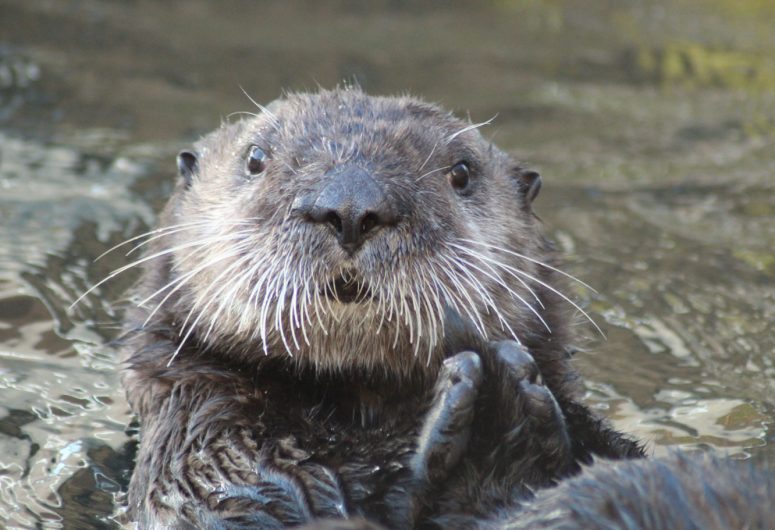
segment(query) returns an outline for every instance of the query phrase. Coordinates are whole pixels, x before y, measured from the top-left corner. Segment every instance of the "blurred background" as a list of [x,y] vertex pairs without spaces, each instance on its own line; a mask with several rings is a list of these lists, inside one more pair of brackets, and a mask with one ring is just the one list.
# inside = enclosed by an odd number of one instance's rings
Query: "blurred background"
[[149,229],[174,180],[174,154],[233,112],[253,109],[240,87],[265,104],[287,90],[311,90],[354,81],[373,94],[413,93],[478,122],[496,117],[483,134],[542,172],[545,185],[535,207],[567,258],[565,269],[597,288],[569,293],[591,312],[608,337],[604,339],[583,323],[577,328],[586,350],[577,360],[587,378],[588,400],[620,428],[641,437],[657,455],[671,448],[723,451],[736,457],[775,462],[775,149],[775,0],[629,0],[350,1],[0,0],[0,528],[114,528],[117,502],[130,474],[134,431],[116,372],[115,353],[109,345],[118,317],[111,308],[134,278],[131,274],[106,284],[71,312],[67,308],[80,293],[130,258],[117,251],[94,263],[94,258],[116,243]]

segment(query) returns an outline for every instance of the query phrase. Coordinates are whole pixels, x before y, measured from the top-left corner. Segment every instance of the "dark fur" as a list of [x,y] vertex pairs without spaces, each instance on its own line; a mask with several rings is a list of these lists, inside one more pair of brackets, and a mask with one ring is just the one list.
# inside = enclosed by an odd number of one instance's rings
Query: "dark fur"
[[482,529],[497,527],[504,529],[603,530],[613,529],[632,530],[660,529],[687,530],[775,529],[775,507],[773,503],[775,491],[775,471],[755,468],[749,463],[707,455],[689,455],[677,453],[665,458],[639,461],[598,463],[577,477],[567,480],[555,489],[542,491],[524,512],[499,525],[482,525]]
[[[565,480],[556,487],[542,490],[519,510],[503,508],[495,512],[500,516],[482,520],[441,518],[439,527],[497,530],[728,530],[736,529],[766,530],[775,528],[775,506],[772,501],[775,490],[775,471],[768,469],[756,469],[750,463],[721,458],[710,454],[694,455],[676,453],[660,459],[600,462],[584,470],[579,476]],[[303,530],[380,530],[377,526],[361,521],[323,521],[308,526]]]
[[[186,331],[180,326],[195,303],[194,295],[215,273],[184,288],[144,324],[156,302],[128,310],[123,380],[129,400],[141,423],[141,442],[129,494],[130,511],[142,527],[273,528],[324,518],[361,516],[398,528],[418,526],[459,514],[486,517],[501,505],[515,505],[597,455],[612,458],[641,456],[641,448],[612,430],[577,400],[578,375],[569,362],[568,318],[558,295],[534,281],[529,282],[543,305],[532,304],[551,328],[551,335],[536,316],[493,285],[490,292],[532,357],[513,341],[489,342],[471,332],[454,309],[444,318],[447,341],[424,356],[411,353],[407,330],[400,328],[398,348],[385,354],[384,334],[330,321],[325,335],[313,328],[312,346],[300,345],[292,358],[283,348],[276,328],[264,344],[253,330],[242,330],[239,311],[208,331],[207,320],[197,325],[172,361]],[[530,209],[540,181],[472,130],[440,144],[467,125],[435,107],[409,98],[372,98],[354,89],[288,97],[272,106],[278,122],[273,124],[266,114],[223,128],[207,138],[183,159],[182,178],[159,220],[162,227],[207,214],[219,219],[255,218],[256,250],[304,254],[313,248],[317,259],[330,266],[346,258],[326,231],[293,216],[293,198],[315,188],[328,170],[346,160],[368,168],[404,212],[401,222],[372,236],[353,260],[362,270],[389,268],[392,260],[434,260],[435,247],[453,237],[487,237],[551,264],[553,252]],[[142,300],[190,268],[182,251],[158,257],[147,264],[135,295]],[[428,158],[426,171],[466,158],[476,169],[476,185],[469,197],[456,196],[442,172],[419,181],[418,167]],[[245,153],[250,144],[259,142],[272,152],[269,169],[259,182],[244,180]],[[352,352],[317,350],[315,341],[348,341],[352,335],[375,346]],[[203,236],[185,230],[151,241],[148,254]],[[551,269],[512,258],[512,262],[547,284],[560,288],[562,283]],[[509,338],[482,308],[470,308],[483,315],[489,340]],[[545,387],[535,379],[539,370]]]

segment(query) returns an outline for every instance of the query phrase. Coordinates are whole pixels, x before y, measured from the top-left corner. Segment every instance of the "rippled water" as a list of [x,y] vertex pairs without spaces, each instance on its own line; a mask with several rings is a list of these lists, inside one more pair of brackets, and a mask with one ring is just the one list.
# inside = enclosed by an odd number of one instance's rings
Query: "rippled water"
[[134,448],[132,420],[117,381],[114,352],[109,344],[118,318],[110,306],[132,282],[131,274],[105,285],[71,311],[68,307],[81,292],[129,259],[117,251],[94,263],[93,259],[114,244],[148,228],[170,188],[174,153],[230,113],[251,108],[240,87],[265,103],[285,89],[310,89],[355,79],[373,93],[415,92],[479,121],[497,116],[489,131],[497,143],[542,170],[546,184],[536,207],[567,257],[567,269],[598,289],[574,291],[605,330],[605,341],[579,320],[579,334],[587,350],[578,361],[588,379],[589,400],[624,429],[648,441],[656,454],[671,446],[712,448],[764,460],[775,460],[775,340],[770,330],[775,312],[775,52],[775,5],[759,1],[584,2],[556,1],[453,3],[375,2],[368,10],[356,2],[135,2],[6,0],[0,4],[0,527],[115,528],[116,500],[127,483]]

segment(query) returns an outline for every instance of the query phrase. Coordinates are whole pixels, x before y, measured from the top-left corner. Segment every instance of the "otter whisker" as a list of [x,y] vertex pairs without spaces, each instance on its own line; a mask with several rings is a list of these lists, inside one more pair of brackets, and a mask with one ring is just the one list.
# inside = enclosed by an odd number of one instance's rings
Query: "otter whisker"
[[[195,228],[195,226],[178,229],[151,237],[135,246],[124,255],[129,256],[144,246],[155,240],[180,232]],[[247,226],[253,226],[248,221],[252,219],[259,219],[257,218],[249,218],[233,222],[229,222],[226,226],[238,226],[242,225]],[[208,226],[213,224],[213,222],[209,220],[201,223],[204,226]]]
[[585,317],[594,327],[601,336],[605,338],[605,335],[602,330],[586,311],[585,311],[576,303],[566,295],[554,287],[534,276],[521,270],[499,262],[494,262],[494,264],[506,270],[529,279],[551,291],[571,305]]
[[[169,282],[150,295],[140,301],[137,305],[141,307],[160,294],[169,288],[183,281],[202,270],[225,258],[238,254],[238,249],[232,249],[226,254],[219,254],[213,259],[209,260],[205,263],[198,266],[193,270]],[[208,241],[206,243],[194,249],[180,259],[176,264],[181,265],[187,262],[197,254],[203,251],[208,251],[212,250],[209,245],[212,242]],[[237,232],[233,235],[249,235],[249,232]],[[165,300],[173,293],[177,291],[180,287],[180,285],[165,297]],[[154,310],[148,317],[152,317],[155,312]],[[228,240],[232,239],[230,234]]]
[[339,323],[339,317],[336,311],[333,310],[331,297],[330,294],[333,294],[335,297],[335,292],[334,286],[331,279],[327,279],[324,288],[325,295],[324,298],[327,310],[326,314],[332,317],[335,322]]
[[440,259],[447,265],[442,270],[454,285],[457,293],[463,296],[468,303],[463,303],[462,308],[476,328],[478,333],[485,337],[487,336],[486,328],[479,312],[472,310],[478,306],[471,297],[467,289],[463,285],[460,278],[455,269],[460,268],[459,263],[456,268],[454,263],[450,263],[449,258],[444,255],[440,255]]
[[[486,307],[490,307],[501,325],[501,329],[508,332],[515,340],[520,341],[517,335],[513,330],[498,308],[498,306],[487,290],[476,276],[470,273],[466,267],[462,265],[472,265],[457,255],[454,259],[461,264],[461,268],[465,276],[469,280],[468,283],[473,287],[475,292],[481,297]],[[488,313],[491,311],[487,309]]]
[[261,114],[254,113],[247,111],[235,111],[226,115],[226,120],[229,120],[231,117],[239,115],[243,115],[251,117],[259,117],[260,115]]
[[[551,332],[548,325],[531,304],[520,295],[511,289],[504,281],[499,273],[495,270],[491,264],[503,267],[505,266],[498,261],[483,254],[472,251],[463,247],[457,247],[464,252],[464,253],[488,268],[497,278],[492,278],[522,302],[524,306],[531,310],[542,322],[549,332]],[[532,295],[542,309],[546,308],[536,293],[521,277],[507,271],[515,279],[527,289]]]
[[[260,275],[262,264],[261,260],[256,260],[253,264],[246,269],[244,282],[245,284],[245,290],[249,293],[247,299],[244,304],[239,307],[240,316],[237,328],[238,332],[243,330],[251,335],[254,339],[258,337],[258,327],[256,323],[255,318],[258,313],[258,296],[265,280],[266,276]],[[251,306],[255,311],[253,314],[250,310]]]
[[318,322],[320,331],[326,336],[328,335],[328,331],[325,325],[324,327],[320,314],[320,311],[324,311],[320,299],[320,287],[316,282],[313,286],[313,290],[314,310],[317,321]]
[[[535,315],[549,333],[553,332],[548,324],[538,311],[522,296],[507,285],[499,275],[490,273],[484,270],[475,264],[468,261],[461,257],[458,257],[462,262],[477,270],[497,283],[507,291],[512,296],[518,299],[524,307],[525,307]],[[488,266],[491,270],[493,269]]]
[[497,317],[501,317],[497,310],[497,305],[489,293],[477,278],[469,272],[467,264],[458,256],[453,256],[452,260],[458,264],[458,268],[462,273],[461,280],[467,283],[472,289],[473,293],[479,296],[483,304],[485,312],[489,315],[495,312]]
[[302,333],[306,346],[312,345],[307,332],[307,325],[312,329],[313,325],[310,307],[312,306],[313,300],[310,289],[311,275],[306,275],[304,279],[303,299],[302,303],[303,315],[304,317],[302,321]]
[[[445,276],[451,281],[454,288],[449,294],[456,294],[455,298],[460,302],[460,307],[473,324],[479,334],[486,336],[487,332],[481,316],[476,309],[477,305],[471,297],[466,288],[462,283],[454,271],[454,267],[447,263],[447,268],[444,269]],[[445,257],[444,262],[448,261]]]
[[400,309],[399,304],[404,296],[404,286],[403,282],[399,282],[395,277],[391,283],[391,287],[393,290],[391,294],[391,317],[394,317],[393,325],[394,329],[394,335],[392,347],[394,351],[398,344],[401,319]]
[[216,263],[225,259],[229,259],[238,255],[238,252],[235,251],[230,253],[224,253],[220,254],[215,258],[187,273],[169,282],[145,299],[140,301],[138,305],[142,307],[152,299],[174,285],[177,284],[174,288],[169,291],[149,314],[143,323],[143,328],[147,325],[153,317],[168,300],[171,296],[183,287],[200,272]]
[[270,118],[270,120],[275,127],[279,127],[280,121],[277,116],[273,113],[266,107],[258,102],[254,99],[240,86],[240,89],[247,98],[260,110],[266,115]]
[[[281,275],[282,279],[279,292],[277,291],[275,311],[275,327],[279,332],[284,346],[288,354],[293,358],[293,353],[287,340],[283,318],[284,311],[286,304],[286,298],[289,282],[288,273],[291,269],[290,259],[291,255],[289,254],[285,261]],[[293,331],[293,326],[291,322],[292,337],[297,352],[300,347]]]
[[283,160],[283,165],[290,170],[292,174],[297,175],[298,173],[296,169],[291,166],[288,162],[284,161]]
[[395,302],[396,290],[395,282],[394,278],[390,278],[389,281],[385,287],[385,291],[381,294],[385,296],[387,301],[389,301],[389,309],[387,312],[387,316],[386,318],[388,322],[393,322],[397,317],[395,316],[397,311]]
[[292,337],[298,351],[299,348],[299,342],[296,336],[296,329],[301,327],[300,319],[298,311],[298,281],[296,277],[292,277],[292,283],[293,287],[291,295],[289,310],[289,321]]
[[445,331],[443,316],[445,312],[442,302],[443,299],[444,304],[451,305],[451,307],[455,312],[460,313],[464,311],[461,308],[462,302],[457,294],[450,290],[440,279],[433,275],[429,275],[437,292],[438,313],[440,331],[439,336],[443,338]]
[[[229,287],[229,283],[224,283],[213,295],[199,313],[194,321],[188,327],[179,344],[167,364],[168,368],[169,367],[187,342],[199,322],[203,317],[212,303],[218,298],[222,291]],[[246,255],[237,260],[218,275],[210,284],[200,296],[205,297],[216,284],[221,277],[241,265],[245,261],[249,259],[250,255]],[[201,297],[191,308],[181,328],[181,336],[186,329],[186,325],[193,313],[201,303],[202,299]]]
[[[475,259],[482,261],[495,261],[494,259],[472,249],[454,243],[450,243],[450,246],[455,248],[465,253]],[[535,291],[521,277],[515,276],[515,278],[532,296],[540,306],[543,309],[545,309],[543,302]],[[487,265],[490,270],[497,274],[491,266]],[[504,283],[503,287],[507,287]]]
[[134,246],[128,251],[125,254],[125,256],[129,256],[146,245],[156,240],[167,237],[176,233],[191,230],[196,227],[183,227],[185,228],[180,228],[155,235],[138,244]]
[[[415,330],[412,319],[412,314],[407,302],[407,296],[402,292],[402,296],[400,300],[401,304],[401,315],[405,323],[409,329],[409,343],[414,345],[415,335]],[[401,281],[402,286],[409,285],[409,280],[406,276],[406,272],[404,268],[400,269]]]
[[269,307],[272,300],[271,296],[275,289],[276,281],[278,275],[276,270],[280,260],[272,259],[269,261],[270,265],[265,273],[267,278],[271,278],[270,282],[266,285],[264,296],[261,306],[260,321],[260,327],[262,344],[265,355],[269,356],[268,345],[268,329],[267,319],[269,312]]
[[445,143],[448,144],[456,137],[469,131],[474,130],[479,128],[490,124],[497,118],[497,114],[487,120],[479,123],[469,125],[454,133],[450,135],[444,139]]
[[416,358],[419,354],[419,349],[423,335],[422,318],[422,309],[418,302],[421,300],[418,288],[418,282],[413,282],[412,297],[411,302],[412,300],[415,309],[412,313],[414,317],[417,334],[414,346],[414,355]]
[[309,295],[309,276],[307,273],[307,267],[308,261],[305,254],[303,255],[298,266],[298,270],[294,282],[302,287],[298,290],[300,295],[297,301],[300,326],[303,340],[306,345],[310,347],[310,343],[306,328],[307,324],[311,325],[309,313],[309,306],[310,302]]
[[[366,285],[365,281],[362,277],[357,280],[356,291],[356,297],[361,300],[371,298],[371,287]],[[364,310],[358,327],[363,329],[366,322],[373,319],[373,307],[369,304]]]
[[249,288],[249,294],[245,306],[245,311],[243,311],[243,316],[240,320],[239,330],[243,330],[243,326],[248,329],[253,340],[259,339],[260,334],[260,323],[252,322],[246,322],[245,314],[248,313],[248,309],[252,309],[254,316],[259,315],[259,295],[266,277],[266,268],[261,275],[262,260],[256,260],[250,270],[250,277],[254,279]]
[[108,254],[120,248],[140,239],[157,234],[163,233],[172,230],[174,230],[206,224],[206,221],[195,221],[197,222],[182,223],[180,224],[163,227],[148,231],[125,240],[115,245],[102,253],[94,259],[95,263]]
[[419,177],[415,179],[415,182],[418,182],[427,176],[428,176],[439,171],[448,170],[452,166],[446,165],[448,166],[443,166],[427,172]]
[[425,314],[428,319],[429,332],[428,343],[428,354],[426,364],[430,364],[433,351],[434,351],[441,336],[439,333],[439,318],[443,315],[438,292],[430,281],[426,277],[426,271],[424,267],[419,267],[418,275],[422,284],[420,289],[426,309]]
[[312,303],[309,292],[309,278],[305,276],[303,279],[302,284],[300,305],[301,321],[301,327],[302,337],[306,346],[309,347],[311,344],[307,331],[307,326],[312,326],[310,314],[310,307]]
[[[131,269],[149,261],[178,251],[184,249],[208,244],[213,241],[198,240],[193,242],[189,242],[157,252],[134,261],[131,263],[118,268],[111,272],[104,278],[92,286],[77,298],[67,309],[70,310],[88,295],[103,284],[121,274]],[[234,237],[233,233],[224,237],[230,238]]]
[[438,146],[438,139],[434,144],[430,152],[426,158],[416,171],[418,173],[423,170],[423,169],[430,160],[432,157],[435,151]]
[[428,297],[428,291],[433,287],[432,283],[426,280],[425,271],[423,267],[419,267],[417,272],[422,284],[420,291],[426,306],[426,313],[430,320],[431,332],[429,338],[428,354],[426,364],[430,365],[432,354],[435,349],[438,340],[440,336],[439,331],[439,324],[438,320],[443,314],[443,309],[441,306],[437,289],[433,289],[433,297]]
[[593,287],[576,277],[558,268],[552,266],[546,263],[526,255],[519,253],[515,251],[485,242],[461,238],[460,241],[481,245],[494,250],[503,252],[525,260],[536,264],[547,269],[555,272],[571,280],[576,282],[595,293],[598,292]]
[[[210,318],[210,324],[202,338],[202,343],[207,343],[213,329],[221,314],[229,305],[235,291],[239,287],[246,272],[239,273],[239,269],[234,269],[228,278],[223,282],[225,290],[228,289],[228,292],[222,296],[222,290],[218,291],[217,296],[213,296],[212,301],[203,307],[203,311],[208,311],[210,303],[216,302],[216,307],[215,311]],[[235,273],[238,275],[234,278]]]
[[[180,329],[179,336],[183,334],[193,314],[197,310],[204,299],[223,277],[231,273],[235,269],[249,259],[249,255],[245,255],[229,265],[223,270],[212,280],[204,291],[199,294],[197,299],[189,310],[186,317],[183,322]],[[211,297],[210,301],[206,304],[204,308],[209,307],[215,297]],[[199,318],[198,317],[192,326],[192,329],[196,323],[203,313],[200,313]],[[219,294],[222,289],[217,292]]]
[[279,334],[282,342],[286,351],[292,356],[292,352],[286,337],[283,323],[282,314],[284,309],[285,301],[284,296],[287,289],[287,285],[285,281],[287,277],[287,273],[284,266],[273,283],[273,290],[272,294],[274,305],[274,325],[275,329]]
[[[220,315],[223,311],[231,306],[234,297],[238,290],[242,289],[243,285],[251,276],[252,269],[248,268],[241,273],[236,269],[232,271],[231,276],[224,283],[226,286],[231,285],[231,288],[225,297],[218,297],[218,307],[211,320],[210,325],[202,340],[206,343]],[[238,261],[242,262],[247,261],[248,256],[244,256]],[[240,328],[242,324],[242,319],[240,319]],[[207,306],[203,310],[207,311]]]
[[380,274],[379,281],[372,282],[371,287],[375,289],[378,300],[377,312],[380,316],[378,323],[376,327],[375,334],[379,334],[382,328],[387,312],[386,291],[390,292],[383,288],[384,279],[382,274]]

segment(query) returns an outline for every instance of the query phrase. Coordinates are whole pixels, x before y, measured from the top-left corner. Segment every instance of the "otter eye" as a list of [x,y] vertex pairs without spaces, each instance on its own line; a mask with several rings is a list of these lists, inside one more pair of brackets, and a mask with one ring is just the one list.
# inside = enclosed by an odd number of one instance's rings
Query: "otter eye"
[[458,190],[463,190],[468,186],[470,178],[470,169],[468,163],[464,161],[460,161],[453,165],[448,174],[448,178],[451,185]]
[[259,174],[265,170],[267,157],[266,153],[258,146],[252,146],[250,149],[247,164],[247,170],[250,175],[255,175]]

